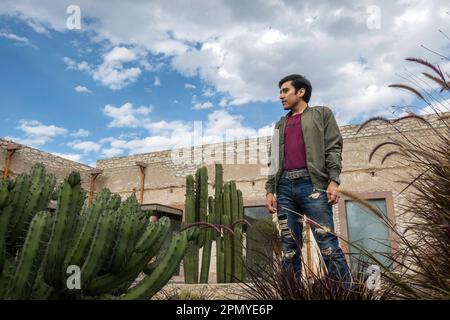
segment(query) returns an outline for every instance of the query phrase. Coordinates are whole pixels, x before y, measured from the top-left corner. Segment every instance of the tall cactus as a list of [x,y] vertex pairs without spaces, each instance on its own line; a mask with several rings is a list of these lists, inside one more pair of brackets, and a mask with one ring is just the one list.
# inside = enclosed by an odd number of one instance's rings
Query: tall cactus
[[[223,202],[223,168],[221,164],[217,163],[215,166],[215,224],[221,224],[223,223],[222,219],[224,207]],[[224,246],[222,233],[218,233],[215,238],[216,242],[216,266],[217,282],[221,283],[225,282],[224,274],[225,274]]]
[[[206,222],[216,225],[225,225],[233,228],[234,234],[230,234],[227,230],[222,228],[222,232],[206,228],[201,229],[197,248],[193,243],[189,249],[184,261],[185,283],[197,283],[198,269],[198,248],[203,246],[202,257],[202,262],[199,282],[204,283],[208,282],[211,257],[211,250],[214,239],[216,243],[216,264],[217,282],[245,281],[243,250],[243,233],[242,224],[238,221],[243,219],[243,211],[242,192],[236,188],[236,183],[232,181],[223,184],[223,169],[221,164],[215,164],[215,197],[208,197],[208,215],[205,216],[207,191],[207,175],[206,166],[196,170],[195,178],[191,175],[187,177],[186,190],[186,203],[185,218],[183,222],[183,226],[198,222]],[[195,181],[195,189],[193,186]]]
[[65,284],[64,280],[64,263],[65,255],[69,248],[69,244],[77,219],[76,215],[78,214],[77,210],[79,205],[79,199],[82,195],[80,180],[80,176],[78,172],[72,172],[65,180],[60,190],[53,228],[47,255],[46,268],[45,267],[44,277],[47,284],[57,288],[61,287]]
[[[196,201],[194,185],[194,178],[191,174],[186,177],[186,196],[185,207],[184,220],[182,226],[184,227],[197,221],[196,218]],[[195,256],[198,255],[198,249],[196,243],[192,242],[187,250],[184,260],[184,275],[186,283],[197,283],[198,279],[198,267]]]
[[[24,174],[18,176],[15,181],[0,180],[0,268],[0,299],[148,299],[162,287],[172,276],[184,254],[189,243],[198,240],[196,230],[189,229],[174,236],[168,250],[161,249],[170,229],[170,220],[164,217],[154,224],[148,222],[150,212],[142,211],[134,195],[122,203],[117,195],[112,195],[108,189],[101,190],[91,207],[83,208],[85,193],[81,186],[80,175],[74,171],[66,178],[57,192],[57,209],[53,214],[45,210],[54,192],[54,176],[46,174],[42,165],[35,165],[30,175]],[[69,265],[77,265],[81,270],[81,288],[68,288],[67,281],[69,276],[66,272]],[[129,289],[133,282],[144,270],[147,275],[135,288]],[[18,230],[18,224],[25,226],[25,231]],[[21,238],[24,232],[25,238]]]
[[[214,236],[215,229],[207,228],[206,233],[205,243],[203,247],[202,256],[202,261],[200,277],[200,283],[208,283],[209,274],[211,257],[212,243]],[[214,223],[214,214],[215,210],[214,209],[215,205],[214,203],[214,199],[211,195],[208,199],[208,204],[209,214],[207,219],[209,223]]]

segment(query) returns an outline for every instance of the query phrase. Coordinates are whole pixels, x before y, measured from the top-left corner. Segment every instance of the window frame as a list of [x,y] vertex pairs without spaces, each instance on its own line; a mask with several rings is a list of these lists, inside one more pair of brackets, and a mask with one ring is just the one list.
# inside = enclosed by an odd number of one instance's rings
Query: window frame
[[[394,204],[393,195],[391,191],[379,191],[377,192],[355,192],[354,194],[364,200],[384,199],[386,204],[387,216],[388,219],[396,229]],[[340,231],[339,229],[340,236],[347,240],[348,240],[348,225],[346,205],[346,201],[354,201],[354,200],[341,194],[338,204],[339,219],[339,223]],[[398,236],[394,233],[392,229],[388,227],[389,241],[390,242],[391,254],[394,255],[398,250]],[[346,241],[340,241],[340,245],[342,250],[343,251],[348,263],[350,263],[350,257],[349,246]]]

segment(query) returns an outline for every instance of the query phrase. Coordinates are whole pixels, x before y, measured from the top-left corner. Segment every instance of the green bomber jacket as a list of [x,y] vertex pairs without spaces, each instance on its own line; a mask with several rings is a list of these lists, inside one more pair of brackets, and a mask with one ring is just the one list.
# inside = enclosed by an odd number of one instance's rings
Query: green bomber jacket
[[[309,172],[314,189],[326,189],[329,183],[331,177],[338,177],[341,171],[343,140],[337,123],[331,109],[325,106],[308,107],[302,112],[301,127],[305,143],[307,168]],[[276,193],[277,184],[283,171],[284,163],[284,131],[288,116],[293,112],[289,112],[278,121],[275,126],[269,153],[269,160],[268,164],[269,168],[268,178],[265,185],[266,193]]]

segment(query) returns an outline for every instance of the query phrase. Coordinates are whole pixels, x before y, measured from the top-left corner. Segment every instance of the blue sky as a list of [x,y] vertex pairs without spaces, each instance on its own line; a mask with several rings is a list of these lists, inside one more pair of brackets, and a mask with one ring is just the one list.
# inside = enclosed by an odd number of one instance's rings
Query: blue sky
[[202,123],[204,143],[219,142],[224,138],[269,135],[274,123],[283,113],[278,97],[277,81],[289,73],[304,73],[313,83],[312,105],[323,104],[332,107],[340,124],[357,123],[373,115],[392,116],[392,105],[414,104],[421,113],[424,107],[408,94],[387,87],[388,84],[403,82],[402,76],[421,69],[405,62],[404,58],[412,56],[425,58],[448,69],[448,62],[422,48],[420,43],[448,56],[449,42],[438,30],[449,31],[450,16],[445,3],[437,1],[431,6],[422,1],[401,1],[378,5],[380,24],[370,27],[374,12],[369,9],[373,1],[356,6],[350,2],[316,6],[313,2],[300,5],[289,1],[235,2],[231,1],[191,2],[167,1],[136,1],[128,6],[114,1],[108,5],[79,0],[81,30],[68,30],[67,25],[69,2],[40,1],[38,8],[32,1],[3,1],[0,5],[0,104],[3,115],[0,128],[0,136],[78,161],[93,165],[97,159],[174,148],[189,144],[195,120]]

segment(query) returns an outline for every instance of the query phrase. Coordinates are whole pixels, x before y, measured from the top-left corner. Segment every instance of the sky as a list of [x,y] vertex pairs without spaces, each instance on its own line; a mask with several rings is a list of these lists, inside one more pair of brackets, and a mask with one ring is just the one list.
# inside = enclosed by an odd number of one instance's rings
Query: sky
[[[313,88],[310,105],[326,105],[332,109],[340,125],[360,123],[372,116],[398,117],[407,109],[419,113],[431,112],[429,108],[407,92],[387,86],[396,83],[408,83],[415,75],[414,82],[424,84],[424,67],[404,60],[409,57],[422,58],[439,65],[444,71],[450,72],[450,62],[434,52],[450,57],[450,4],[446,1],[351,1],[229,0],[196,1],[176,0],[154,1],[39,1],[1,0],[0,8],[0,136],[79,162],[94,166],[97,159],[101,159],[182,147],[193,144],[271,135],[274,124],[284,112],[278,96],[278,81],[286,75],[295,73],[304,75],[311,81]],[[439,95],[448,104],[448,96]],[[435,86],[427,84],[434,91]]]

